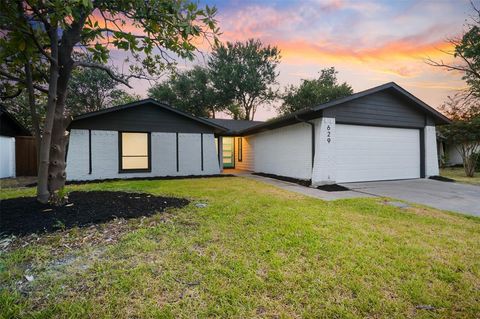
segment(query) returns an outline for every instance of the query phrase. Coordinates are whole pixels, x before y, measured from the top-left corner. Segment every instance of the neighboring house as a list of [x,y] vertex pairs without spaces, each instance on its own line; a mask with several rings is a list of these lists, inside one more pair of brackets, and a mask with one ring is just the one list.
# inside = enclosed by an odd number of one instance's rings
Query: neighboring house
[[394,83],[388,83],[377,87],[266,122],[241,121],[197,118],[150,99],[83,115],[74,119],[70,127],[71,134],[67,159],[67,178],[71,180],[164,176],[206,175],[217,174],[224,168],[234,168],[310,181],[314,185],[363,181],[421,178],[439,174],[435,125],[450,123],[448,119]]
[[455,144],[448,143],[442,135],[437,132],[437,141],[438,157],[441,165],[450,166],[463,165],[463,160],[461,154],[457,148]]
[[16,150],[16,139],[25,136],[31,136],[31,133],[10,114],[2,107],[0,107],[0,178],[15,177],[16,175],[16,163],[17,159]]

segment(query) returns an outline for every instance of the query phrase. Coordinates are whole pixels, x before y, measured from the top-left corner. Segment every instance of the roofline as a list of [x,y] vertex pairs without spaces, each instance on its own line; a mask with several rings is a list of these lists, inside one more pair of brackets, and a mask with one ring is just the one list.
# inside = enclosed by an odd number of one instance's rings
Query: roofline
[[[207,121],[213,120],[213,121],[217,120],[232,121],[253,122],[258,122],[256,123],[250,127],[244,129],[238,130],[233,130],[227,127],[224,127],[226,131],[226,132],[222,133],[226,136],[230,136],[243,135],[242,132],[258,125],[261,125],[267,122],[263,121],[247,120],[245,120],[227,119],[217,118],[201,118]],[[223,125],[217,124],[218,125],[222,126]],[[215,124],[217,123],[211,122]]]
[[166,104],[151,98],[147,98],[133,102],[104,109],[86,113],[77,116],[73,118],[72,122],[75,121],[110,113],[126,109],[144,104],[151,103],[155,105],[163,108],[167,110],[186,117],[192,120],[199,122],[208,126],[214,127],[223,130],[229,130],[224,127],[208,121],[198,117],[193,116],[189,114],[174,108]]
[[9,113],[4,105],[0,105],[0,110],[16,124],[23,132],[29,134],[26,136],[32,136],[32,132],[21,123],[10,113]]
[[412,100],[418,105],[423,108],[423,110],[428,112],[445,124],[451,123],[451,120],[406,90],[404,89],[394,82],[390,82],[341,98],[337,99],[315,106],[303,109],[289,114],[260,124],[241,131],[242,134],[254,133],[259,130],[268,129],[268,127],[277,125],[284,126],[282,123],[287,123],[284,125],[289,125],[288,122],[293,120],[299,123],[303,120],[298,118],[301,116],[312,115],[315,113],[320,112],[328,108],[344,103],[384,90],[393,89],[399,93]]

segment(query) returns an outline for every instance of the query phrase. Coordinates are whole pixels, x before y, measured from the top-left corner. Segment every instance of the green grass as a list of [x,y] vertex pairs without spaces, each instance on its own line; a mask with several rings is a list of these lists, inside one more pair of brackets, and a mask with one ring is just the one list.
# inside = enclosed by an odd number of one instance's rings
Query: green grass
[[444,168],[440,170],[440,175],[446,177],[453,179],[458,182],[476,185],[480,185],[480,172],[476,172],[474,176],[475,177],[467,177],[463,168],[461,167],[453,167],[449,168]]
[[[130,221],[130,229],[116,243],[88,245],[72,248],[70,241],[81,240],[87,229],[78,229],[42,237],[37,243],[0,255],[0,317],[9,318],[106,318],[280,317],[337,318],[475,318],[480,312],[480,219],[419,207],[404,209],[388,206],[380,199],[356,199],[326,202],[284,191],[262,183],[242,178],[212,178],[189,180],[112,182],[68,187],[70,189],[139,191],[184,197],[209,204],[205,209],[192,205],[138,221]],[[2,190],[1,197],[6,198],[34,194],[32,189]],[[33,282],[19,286],[26,269],[36,277]],[[58,259],[75,256],[75,262],[58,266]],[[416,309],[421,305],[433,306],[435,310]]]

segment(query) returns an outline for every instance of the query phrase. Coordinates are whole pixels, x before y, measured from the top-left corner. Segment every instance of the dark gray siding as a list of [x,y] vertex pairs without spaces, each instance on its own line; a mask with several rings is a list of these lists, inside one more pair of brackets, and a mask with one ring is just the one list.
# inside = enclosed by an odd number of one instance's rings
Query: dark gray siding
[[31,135],[26,129],[21,126],[7,114],[6,113],[2,113],[1,115],[0,113],[0,135],[5,136],[15,137],[16,136],[29,136]]
[[419,110],[419,108],[413,105],[403,98],[393,92],[381,91],[364,97],[325,109],[323,112],[323,117],[335,117],[337,123],[341,123],[367,125],[372,125],[413,128],[420,128],[425,126],[426,121],[430,121],[425,113]]
[[91,117],[73,121],[70,126],[70,129],[84,129],[99,130],[122,131],[166,132],[197,133],[213,133],[214,129],[209,126],[170,111],[156,105],[149,103],[132,107]]

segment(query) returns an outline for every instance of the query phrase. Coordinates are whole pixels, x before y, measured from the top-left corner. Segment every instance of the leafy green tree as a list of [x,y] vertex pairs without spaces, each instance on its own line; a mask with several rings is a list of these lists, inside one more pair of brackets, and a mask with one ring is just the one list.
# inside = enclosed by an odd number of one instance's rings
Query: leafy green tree
[[[65,183],[65,155],[68,136],[66,129],[69,123],[66,111],[66,100],[72,71],[77,68],[94,68],[104,71],[115,80],[129,86],[128,80],[134,77],[151,77],[174,67],[175,60],[169,56],[174,53],[177,57],[193,59],[196,49],[197,38],[211,38],[216,44],[218,31],[215,18],[216,8],[199,8],[197,4],[186,0],[169,1],[163,0],[121,0],[113,1],[101,0],[25,1],[3,0],[0,5],[0,27],[2,34],[0,38],[0,75],[3,81],[8,82],[8,91],[13,87],[28,90],[30,97],[33,89],[47,94],[46,115],[42,130],[37,191],[37,199],[41,202],[63,203],[64,199],[62,190]],[[112,49],[123,51],[130,57],[128,72],[124,74],[118,74],[106,65]],[[75,51],[89,52],[94,62],[77,58]]]
[[455,147],[461,156],[465,173],[467,177],[473,177],[480,157],[480,110],[477,104],[472,105],[472,100],[465,102],[463,94],[457,94],[452,97],[449,96],[447,100],[439,109],[452,120],[451,124],[438,127],[440,133],[444,137],[446,142]]
[[469,177],[473,177],[475,172],[478,159],[480,155],[480,117],[479,117],[468,120],[463,120],[453,121],[451,124],[441,127],[440,132],[445,138],[447,142],[453,144],[461,155],[466,176]]
[[236,112],[242,119],[253,120],[258,107],[273,102],[277,96],[277,92],[272,87],[277,84],[276,79],[278,75],[277,71],[277,67],[280,61],[280,52],[278,48],[273,46],[264,46],[260,40],[251,39],[243,43],[239,42],[222,44],[216,45],[208,62],[212,78],[213,86],[218,95],[222,105],[226,108],[236,105],[240,106],[241,112]]
[[286,88],[284,93],[282,96],[283,103],[279,107],[279,113],[282,115],[292,113],[305,108],[311,107],[328,102],[332,100],[350,95],[353,93],[353,89],[346,82],[342,83],[338,83],[337,76],[338,72],[333,67],[322,69],[318,78],[311,80],[302,80],[301,84],[297,87],[292,85]]
[[453,97],[449,97],[447,102],[440,108],[449,118],[453,120],[452,124],[438,128],[447,141],[455,146],[461,155],[466,175],[470,177],[474,175],[476,163],[478,159],[480,150],[480,109],[479,105],[480,93],[480,10],[471,2],[474,14],[466,25],[466,30],[462,36],[448,40],[454,47],[453,52],[445,52],[454,57],[453,62],[449,63],[427,59],[427,63],[433,66],[443,68],[448,71],[461,72],[468,88],[465,92],[460,92]]
[[73,116],[88,112],[96,111],[113,106],[128,103],[140,99],[139,95],[133,95],[119,88],[120,83],[110,77],[107,73],[99,69],[83,68],[74,70],[68,87],[69,93],[67,97],[66,104],[69,114]]
[[474,12],[470,19],[465,26],[466,31],[461,36],[449,39],[448,41],[454,46],[454,50],[450,52],[443,52],[450,55],[454,58],[452,62],[436,61],[429,58],[426,61],[427,64],[437,67],[443,68],[448,71],[463,73],[463,79],[466,81],[468,88],[466,92],[464,101],[469,104],[471,99],[480,99],[480,10],[475,6],[474,2],[471,2],[472,8]]
[[165,102],[176,108],[195,116],[215,118],[215,113],[224,109],[219,103],[218,97],[212,86],[211,78],[208,69],[196,65],[193,69],[174,74],[166,81],[156,84],[148,90],[149,97]]

